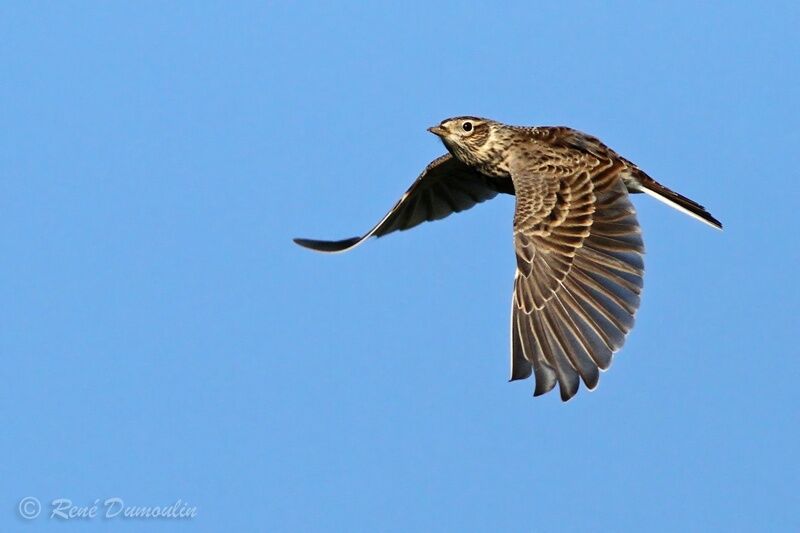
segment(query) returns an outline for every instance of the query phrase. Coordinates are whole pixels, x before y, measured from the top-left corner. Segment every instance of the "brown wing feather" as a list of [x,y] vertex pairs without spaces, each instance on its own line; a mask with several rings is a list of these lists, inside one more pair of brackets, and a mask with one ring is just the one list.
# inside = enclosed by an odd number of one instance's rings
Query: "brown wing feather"
[[[612,160],[591,172],[585,171],[538,186],[539,190],[523,191],[521,183],[542,183],[542,179],[515,179],[518,192],[518,204],[524,207],[514,220],[518,268],[515,281],[512,311],[512,380],[535,375],[535,395],[547,393],[558,383],[564,401],[576,395],[581,379],[590,390],[597,386],[600,371],[609,368],[613,353],[620,349],[633,324],[633,317],[638,307],[643,275],[643,246],[639,226],[623,182],[617,176],[623,164]],[[538,203],[526,195],[542,196],[539,211],[524,208]]]

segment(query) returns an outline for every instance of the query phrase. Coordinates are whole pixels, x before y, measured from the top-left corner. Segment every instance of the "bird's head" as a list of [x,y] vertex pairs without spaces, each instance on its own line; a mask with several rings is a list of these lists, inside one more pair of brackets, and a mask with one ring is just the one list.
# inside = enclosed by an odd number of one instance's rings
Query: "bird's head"
[[486,163],[491,154],[488,149],[495,130],[499,124],[490,120],[476,117],[465,116],[445,119],[437,126],[432,127],[427,130],[439,137],[450,152],[457,158],[468,165],[479,166]]

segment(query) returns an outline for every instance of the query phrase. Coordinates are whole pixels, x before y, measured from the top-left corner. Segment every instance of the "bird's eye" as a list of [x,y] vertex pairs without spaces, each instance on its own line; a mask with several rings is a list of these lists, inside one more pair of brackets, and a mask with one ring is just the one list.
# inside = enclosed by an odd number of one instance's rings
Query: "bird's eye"
[[467,121],[466,121],[462,124],[462,128],[465,132],[469,132],[473,130],[473,125],[471,122]]

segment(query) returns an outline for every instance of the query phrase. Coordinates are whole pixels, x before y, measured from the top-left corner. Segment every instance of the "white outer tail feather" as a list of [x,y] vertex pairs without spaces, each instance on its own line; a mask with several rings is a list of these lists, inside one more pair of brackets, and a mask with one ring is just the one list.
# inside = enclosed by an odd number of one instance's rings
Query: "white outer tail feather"
[[721,231],[722,229],[673,201],[645,187],[640,185],[638,190],[664,203],[669,206],[674,208],[683,213],[713,228]]

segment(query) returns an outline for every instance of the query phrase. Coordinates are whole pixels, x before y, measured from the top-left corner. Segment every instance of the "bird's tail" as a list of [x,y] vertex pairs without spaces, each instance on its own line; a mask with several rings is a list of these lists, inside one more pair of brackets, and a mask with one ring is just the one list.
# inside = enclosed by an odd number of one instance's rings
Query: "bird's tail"
[[642,192],[688,215],[717,229],[722,229],[722,223],[709,213],[704,206],[662,185],[638,169],[634,175],[634,179],[626,184],[631,192]]

